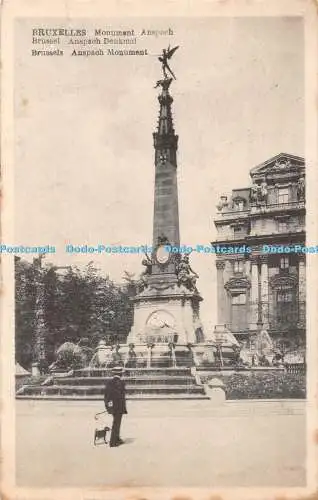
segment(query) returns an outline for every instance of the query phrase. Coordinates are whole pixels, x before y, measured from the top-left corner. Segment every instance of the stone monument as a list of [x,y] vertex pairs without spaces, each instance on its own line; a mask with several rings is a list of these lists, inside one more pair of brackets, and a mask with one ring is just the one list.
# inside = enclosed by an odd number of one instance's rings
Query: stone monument
[[142,263],[145,267],[138,284],[138,292],[134,299],[134,323],[126,342],[140,344],[179,344],[187,345],[204,341],[202,326],[199,317],[199,304],[202,299],[196,287],[196,280],[198,276],[192,269],[189,262],[189,256],[169,251],[170,246],[180,248],[177,173],[177,157],[178,137],[175,132],[174,128],[171,108],[173,99],[169,91],[172,82],[176,77],[169,66],[168,61],[178,47],[167,48],[159,59],[162,64],[163,78],[158,81],[155,88],[160,87],[159,102],[159,116],[157,128],[153,135],[155,155],[155,174],[152,254],[146,256]]

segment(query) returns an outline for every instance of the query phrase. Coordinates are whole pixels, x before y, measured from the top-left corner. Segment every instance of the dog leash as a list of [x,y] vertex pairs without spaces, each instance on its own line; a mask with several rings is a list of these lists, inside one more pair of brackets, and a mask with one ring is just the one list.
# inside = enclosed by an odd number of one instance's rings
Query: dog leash
[[106,413],[107,413],[106,409],[105,411],[101,412],[95,414],[95,419],[98,419],[98,415],[100,415]]

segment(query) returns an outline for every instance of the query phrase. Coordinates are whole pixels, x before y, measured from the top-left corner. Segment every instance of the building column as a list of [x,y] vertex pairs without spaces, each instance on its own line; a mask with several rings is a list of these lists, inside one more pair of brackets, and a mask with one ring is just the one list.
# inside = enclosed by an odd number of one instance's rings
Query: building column
[[298,314],[299,312],[298,321],[298,327],[303,329],[306,325],[306,266],[305,255],[299,255],[298,268],[298,308],[299,306]]
[[258,316],[259,291],[259,281],[258,260],[258,256],[253,256],[250,258],[251,262],[251,278],[250,301],[250,324],[249,326],[250,330],[257,330]]
[[216,260],[217,276],[217,320],[219,325],[222,325],[226,323],[226,291],[224,287],[224,274],[225,262],[220,260]]
[[245,260],[245,275],[249,278],[250,278],[251,268],[251,264],[250,260],[246,259],[248,260]]
[[[222,324],[230,325],[231,323],[231,296],[228,291],[225,289],[224,290],[225,303],[224,310],[224,323]],[[232,276],[232,268],[230,260],[226,260],[225,262],[225,266],[223,274],[224,280],[224,286]]]
[[261,293],[260,298],[261,314],[261,318],[263,329],[267,330],[269,327],[269,292],[268,269],[268,256],[263,254],[260,258],[261,262],[260,291]]

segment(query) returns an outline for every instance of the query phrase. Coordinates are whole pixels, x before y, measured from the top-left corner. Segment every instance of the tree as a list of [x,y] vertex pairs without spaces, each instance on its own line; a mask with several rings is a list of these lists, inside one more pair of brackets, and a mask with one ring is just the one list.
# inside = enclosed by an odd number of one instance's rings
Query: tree
[[[41,277],[44,287],[43,312],[46,355],[48,364],[55,360],[57,348],[65,342],[72,342],[79,343],[81,339],[87,338],[88,347],[95,347],[98,341],[103,338],[112,343],[120,341],[124,342],[132,326],[133,308],[127,287],[122,287],[116,284],[107,276],[102,276],[91,262],[81,270],[75,266],[69,267],[65,273],[59,273],[56,267],[47,264],[41,268]],[[30,264],[20,259],[16,259],[15,273],[16,281],[16,349],[17,361],[23,366],[30,366],[34,356],[34,329],[36,318],[35,312],[36,300],[36,286],[39,276],[36,272],[35,263]]]
[[33,358],[33,338],[35,315],[35,302],[36,292],[34,276],[34,269],[33,265],[26,262],[16,256],[15,261],[15,342],[16,361],[22,366],[26,368],[30,368]]

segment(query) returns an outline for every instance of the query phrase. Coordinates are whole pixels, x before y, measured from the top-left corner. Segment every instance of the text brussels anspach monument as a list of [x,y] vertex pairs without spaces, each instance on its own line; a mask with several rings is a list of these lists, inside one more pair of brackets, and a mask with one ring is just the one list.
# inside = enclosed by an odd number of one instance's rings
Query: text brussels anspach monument
[[196,287],[196,274],[191,268],[188,256],[167,251],[168,246],[180,247],[177,172],[177,159],[178,137],[175,132],[172,115],[172,105],[173,99],[169,92],[170,87],[175,77],[169,66],[168,61],[177,48],[165,50],[159,59],[162,64],[163,78],[157,82],[156,87],[160,87],[160,93],[158,99],[160,107],[157,129],[153,134],[155,157],[155,179],[153,225],[153,251],[151,256],[146,256],[142,263],[145,267],[138,285],[138,292],[134,299],[134,323],[127,340],[128,343],[168,343],[181,344],[196,343],[203,340],[203,334],[199,314],[199,304],[202,299]]

